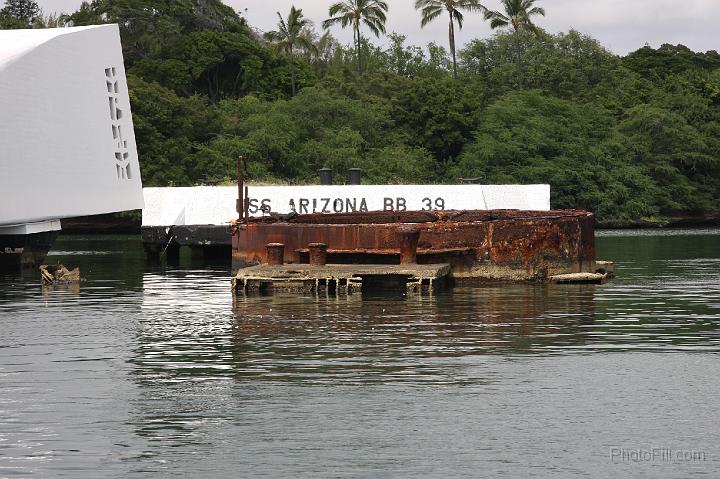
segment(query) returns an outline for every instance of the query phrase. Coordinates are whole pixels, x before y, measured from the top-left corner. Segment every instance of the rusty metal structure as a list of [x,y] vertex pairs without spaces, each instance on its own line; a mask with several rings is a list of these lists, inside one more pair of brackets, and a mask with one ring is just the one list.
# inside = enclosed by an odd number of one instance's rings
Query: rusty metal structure
[[315,266],[325,266],[327,263],[327,245],[324,243],[311,243],[308,245],[309,251],[309,264]]
[[[324,262],[331,264],[450,264],[454,280],[545,280],[554,275],[573,273],[595,272],[595,219],[592,213],[576,210],[530,211],[508,210],[471,211],[386,211],[332,214],[276,215],[254,218],[243,215],[233,228],[233,270],[278,260],[268,256],[268,244],[284,244],[284,262],[294,264],[304,264]],[[317,243],[322,243],[323,255],[317,250]],[[241,200],[237,210],[243,210]]]
[[279,266],[284,264],[284,253],[285,245],[282,243],[268,243],[266,246],[266,259],[265,263],[272,266]]

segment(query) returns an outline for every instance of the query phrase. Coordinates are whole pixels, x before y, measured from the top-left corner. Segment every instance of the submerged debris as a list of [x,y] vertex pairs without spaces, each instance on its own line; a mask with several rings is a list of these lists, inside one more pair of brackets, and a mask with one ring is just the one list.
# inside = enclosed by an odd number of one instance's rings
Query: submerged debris
[[569,274],[554,275],[549,277],[549,282],[559,284],[604,284],[609,278],[608,274],[596,273],[571,273]]
[[594,273],[586,272],[566,274],[554,275],[549,277],[549,282],[557,284],[602,284],[608,281],[614,277],[614,262],[610,261],[596,261],[596,269]]
[[44,265],[40,266],[42,285],[47,286],[52,285],[81,283],[83,280],[80,275],[80,269],[76,268],[72,270],[69,270],[63,265],[59,263],[56,265]]

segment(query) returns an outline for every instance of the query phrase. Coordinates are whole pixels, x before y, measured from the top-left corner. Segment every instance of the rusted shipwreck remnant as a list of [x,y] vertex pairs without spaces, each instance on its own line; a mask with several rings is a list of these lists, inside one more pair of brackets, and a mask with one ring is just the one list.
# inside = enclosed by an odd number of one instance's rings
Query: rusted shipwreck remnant
[[[283,245],[282,262],[291,264],[284,269],[296,272],[295,279],[302,276],[300,265],[309,265],[317,244],[323,245],[323,259],[329,265],[398,265],[409,255],[415,256],[408,262],[420,265],[449,265],[449,275],[455,282],[489,280],[512,281],[543,281],[570,282],[570,273],[580,282],[598,282],[606,277],[605,271],[598,272],[595,253],[595,219],[592,213],[575,210],[530,211],[509,210],[467,211],[389,211],[331,214],[287,215],[245,219],[233,227],[233,271],[239,271],[236,277],[236,288],[244,288],[248,278],[262,278],[262,267],[239,269],[276,262],[277,248],[269,245]],[[410,227],[419,233],[415,245],[411,239],[408,247],[407,233],[402,232]]]

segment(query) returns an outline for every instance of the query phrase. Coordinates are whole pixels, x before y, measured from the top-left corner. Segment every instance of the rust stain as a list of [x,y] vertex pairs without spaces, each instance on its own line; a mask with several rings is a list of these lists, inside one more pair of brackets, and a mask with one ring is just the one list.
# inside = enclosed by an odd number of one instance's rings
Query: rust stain
[[271,243],[284,243],[286,262],[307,262],[308,244],[323,243],[327,245],[328,262],[333,263],[333,256],[343,255],[344,260],[362,260],[363,255],[389,256],[388,261],[399,262],[401,245],[397,233],[400,226],[410,223],[420,230],[418,245],[418,262],[432,261],[463,265],[465,269],[485,265],[507,267],[529,271],[540,276],[545,275],[548,267],[591,268],[595,260],[594,228],[595,220],[591,213],[577,210],[533,211],[503,210],[486,211],[396,212],[375,212],[273,216],[260,218],[248,218],[245,224],[234,227],[233,244],[234,260],[244,265],[266,262],[266,244]]

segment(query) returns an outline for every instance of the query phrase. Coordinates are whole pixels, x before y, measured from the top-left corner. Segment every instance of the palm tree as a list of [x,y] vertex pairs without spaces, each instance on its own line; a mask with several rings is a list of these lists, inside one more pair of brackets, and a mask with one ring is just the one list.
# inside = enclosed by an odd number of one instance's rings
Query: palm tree
[[422,17],[421,22],[421,27],[425,27],[429,23],[440,16],[445,9],[449,14],[450,19],[449,26],[449,40],[453,61],[453,70],[454,78],[457,78],[457,69],[455,39],[455,22],[457,22],[458,29],[462,29],[464,17],[460,10],[465,10],[471,12],[487,12],[486,8],[476,0],[416,0],[415,4],[415,8],[421,10]]
[[296,9],[293,5],[286,21],[278,11],[277,14],[279,19],[277,31],[273,31],[265,33],[265,38],[290,56],[291,68],[292,97],[296,95],[296,77],[295,58],[294,51],[296,46],[308,50],[312,50],[315,48],[308,36],[303,34],[303,30],[312,26],[312,22],[304,17],[301,9]]
[[366,25],[375,35],[379,37],[380,33],[385,33],[386,12],[388,11],[388,2],[381,0],[344,0],[331,5],[329,9],[329,18],[323,22],[323,28],[327,29],[331,26],[339,23],[344,28],[352,24],[358,65],[358,72],[362,73],[361,50],[361,42],[360,27],[361,23]]
[[537,0],[501,0],[502,5],[505,13],[504,14],[499,11],[486,11],[485,15],[485,19],[490,21],[491,29],[502,28],[510,26],[514,32],[516,48],[516,59],[518,71],[518,87],[523,88],[523,63],[521,55],[521,39],[519,35],[521,30],[528,30],[539,36],[540,31],[536,25],[532,22],[531,17],[539,15],[545,16],[545,10],[534,5]]
[[545,16],[545,11],[543,8],[534,6],[537,0],[501,0],[505,12],[504,14],[499,11],[492,11],[486,10],[485,19],[490,21],[490,25],[492,29],[501,28],[510,26],[516,31],[525,28],[537,34],[539,31],[530,18],[537,15]]
[[324,76],[328,65],[334,53],[337,46],[337,42],[327,30],[319,34],[310,29],[306,29],[300,34],[306,38],[315,47],[309,50],[304,48],[301,49],[302,56],[308,64],[313,65],[320,76]]

